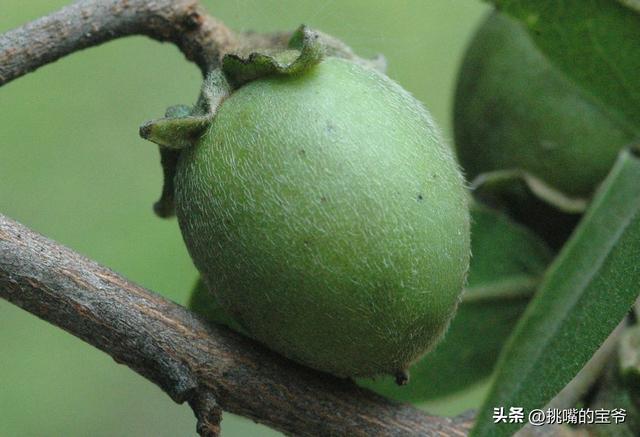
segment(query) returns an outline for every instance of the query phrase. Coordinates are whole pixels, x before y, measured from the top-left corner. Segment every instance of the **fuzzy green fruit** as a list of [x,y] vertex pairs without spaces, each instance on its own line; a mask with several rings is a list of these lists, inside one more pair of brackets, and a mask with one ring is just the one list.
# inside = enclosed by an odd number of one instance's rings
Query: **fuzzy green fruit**
[[[497,211],[476,204],[471,206],[471,246],[473,255],[470,266],[466,291],[444,339],[428,354],[410,367],[411,384],[399,388],[392,377],[356,379],[357,383],[389,398],[417,403],[444,396],[464,389],[490,375],[502,347],[523,312],[552,256],[545,244],[526,228],[518,225]],[[238,332],[248,335],[224,310],[208,291],[200,277],[192,291],[188,307],[211,322],[228,326]]]
[[517,169],[526,171],[555,189],[570,196],[588,198],[601,180],[606,176],[620,149],[632,141],[635,133],[572,82],[543,55],[519,23],[499,13],[493,13],[480,28],[467,51],[461,70],[456,92],[454,116],[456,146],[460,161],[470,180],[484,172],[507,169]]
[[[225,97],[199,138],[180,151],[174,177],[176,213],[189,253],[222,308],[252,337],[295,361],[342,377],[401,373],[441,338],[458,304],[469,262],[469,216],[463,180],[454,159],[428,113],[414,98],[383,74],[343,59],[328,57],[294,74],[272,74],[254,78]],[[205,85],[203,95],[218,95]],[[229,82],[234,83],[233,72],[226,71]]]

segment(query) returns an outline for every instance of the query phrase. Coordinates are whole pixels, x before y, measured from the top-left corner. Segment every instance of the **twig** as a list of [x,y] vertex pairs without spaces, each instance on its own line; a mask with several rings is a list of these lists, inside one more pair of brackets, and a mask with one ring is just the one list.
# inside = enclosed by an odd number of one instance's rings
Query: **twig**
[[248,339],[221,327],[210,326],[186,309],[125,279],[116,273],[38,234],[0,214],[0,296],[45,320],[64,329],[107,353],[162,388],[176,402],[189,402],[199,420],[198,428],[201,435],[215,435],[219,408],[245,416],[289,434],[302,435],[398,436],[403,435],[420,435],[463,436],[471,427],[471,417],[451,418],[429,416],[408,405],[392,403],[349,382],[292,363]]
[[55,61],[68,54],[118,38],[131,35],[145,35],[159,41],[174,43],[188,58],[199,66],[203,74],[215,67],[223,54],[247,45],[259,47],[282,45],[287,34],[264,35],[255,33],[235,34],[221,22],[207,14],[197,0],[82,0],[0,36],[0,86],[9,82],[44,65]]

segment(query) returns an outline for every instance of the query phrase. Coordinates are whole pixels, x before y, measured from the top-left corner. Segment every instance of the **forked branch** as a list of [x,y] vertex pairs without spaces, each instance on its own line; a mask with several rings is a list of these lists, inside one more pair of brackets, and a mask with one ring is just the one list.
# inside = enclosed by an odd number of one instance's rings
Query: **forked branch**
[[170,42],[176,45],[190,61],[195,62],[204,73],[216,66],[222,55],[247,45],[265,47],[282,45],[286,39],[286,34],[236,34],[226,27],[223,23],[207,14],[197,0],[81,0],[50,14],[0,36],[0,86],[9,82],[44,65],[55,61],[68,54],[115,39],[132,35],[144,35],[162,42]]

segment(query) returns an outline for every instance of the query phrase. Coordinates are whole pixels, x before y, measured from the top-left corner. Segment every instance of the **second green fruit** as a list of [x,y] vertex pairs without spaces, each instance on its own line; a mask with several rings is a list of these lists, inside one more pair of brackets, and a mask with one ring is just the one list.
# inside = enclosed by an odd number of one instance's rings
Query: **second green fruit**
[[520,23],[497,12],[491,15],[481,26],[468,49],[461,68],[455,98],[454,120],[457,154],[470,180],[484,172],[507,169],[517,169],[526,171],[560,192],[577,197],[589,197],[598,183],[604,179],[615,160],[619,150],[631,142],[636,134],[623,124],[554,66],[536,46]]

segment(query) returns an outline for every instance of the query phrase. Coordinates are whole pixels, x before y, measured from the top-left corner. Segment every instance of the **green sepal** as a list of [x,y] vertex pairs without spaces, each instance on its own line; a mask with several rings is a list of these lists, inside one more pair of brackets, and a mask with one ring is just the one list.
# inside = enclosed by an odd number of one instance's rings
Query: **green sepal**
[[174,201],[174,183],[173,179],[178,160],[180,154],[179,150],[165,148],[160,145],[159,149],[161,161],[161,165],[163,170],[163,185],[160,199],[154,203],[153,208],[156,215],[162,218],[169,218],[175,214]]
[[[316,30],[320,42],[324,47],[326,57],[335,57],[345,59],[362,66],[375,69],[382,73],[386,73],[387,63],[386,58],[381,54],[377,54],[376,57],[369,59],[358,56],[349,46],[339,39],[320,31]],[[290,48],[299,48],[302,40],[301,35],[305,26],[301,26],[292,36],[289,42]]]
[[192,146],[209,126],[218,108],[224,99],[230,94],[231,90],[223,74],[218,70],[213,70],[206,78],[202,86],[200,96],[196,105],[193,109],[183,105],[178,105],[170,107],[163,118],[149,121],[140,126],[140,136],[165,148],[178,150]]
[[208,74],[204,80],[198,100],[193,110],[193,115],[202,115],[212,119],[222,103],[232,92],[232,88],[226,77],[220,69],[216,69]]
[[[174,215],[174,188],[173,177],[177,163],[180,151],[176,149],[159,146],[159,150],[161,161],[161,166],[163,170],[163,185],[160,199],[153,206],[154,211],[159,217],[166,218],[170,217]],[[185,105],[176,105],[168,108],[164,116],[172,118],[189,116],[191,112],[191,108]]]
[[185,116],[187,117],[165,118],[150,121],[144,124],[140,128],[140,136],[155,143],[164,148],[176,150],[180,150],[191,146],[207,128],[210,122],[209,118],[205,116]]
[[303,25],[292,36],[288,50],[267,50],[260,52],[252,52],[247,58],[237,54],[227,54],[222,60],[222,70],[227,78],[234,88],[238,88],[247,83],[256,79],[276,74],[283,75],[293,75],[306,71],[321,61],[325,56],[326,48],[321,39],[319,33]]
[[179,157],[182,149],[193,146],[204,132],[208,129],[217,110],[225,98],[231,93],[231,89],[226,79],[220,70],[216,70],[208,74],[203,83],[198,101],[193,108],[185,105],[177,105],[169,107],[165,113],[165,117],[144,123],[140,128],[140,136],[159,145],[164,182],[160,199],[154,205],[154,211],[159,217],[166,218],[174,215],[174,177]]

